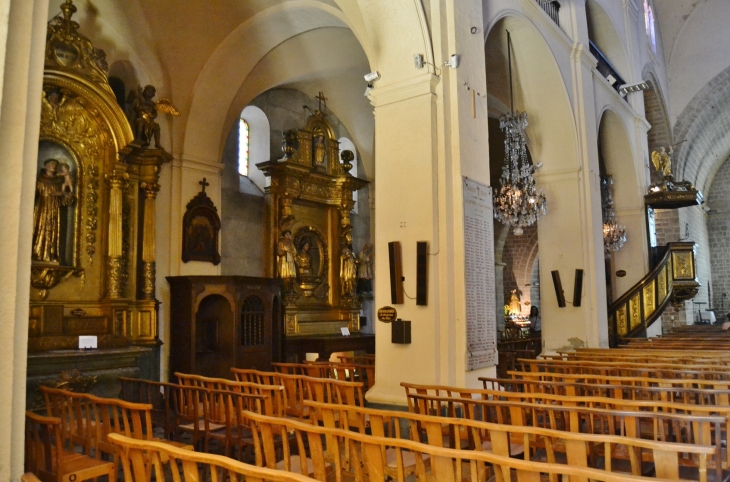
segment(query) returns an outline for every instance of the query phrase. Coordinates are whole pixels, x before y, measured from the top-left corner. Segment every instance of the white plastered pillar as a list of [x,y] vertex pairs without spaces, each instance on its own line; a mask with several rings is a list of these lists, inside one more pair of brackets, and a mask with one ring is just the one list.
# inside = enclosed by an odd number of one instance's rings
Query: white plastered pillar
[[[376,192],[374,225],[375,253],[375,308],[392,305],[397,309],[399,318],[411,321],[412,343],[404,345],[391,343],[391,326],[376,321],[376,384],[366,395],[370,403],[405,404],[405,392],[400,382],[462,386],[475,386],[477,377],[494,375],[494,367],[466,372],[466,313],[462,175],[489,185],[486,73],[483,49],[483,32],[470,33],[474,18],[483,18],[479,2],[432,2],[431,28],[436,70],[396,84],[375,86],[370,98],[374,106],[375,124]],[[388,244],[392,241],[400,241],[402,250],[405,296],[404,304],[391,305]],[[418,241],[428,241],[428,306],[416,306],[416,245]],[[454,53],[460,54],[460,66],[456,69],[440,66]]]
[[[220,275],[221,265],[198,261],[182,262],[182,227],[187,204],[199,193],[202,187],[199,183],[205,177],[207,184],[206,193],[218,210],[218,215],[222,220],[221,203],[221,177],[223,163],[194,158],[183,155],[174,158],[171,162],[164,165],[161,170],[159,183],[161,187],[157,197],[157,214],[156,237],[159,241],[156,246],[157,266],[158,273],[166,273],[170,276],[205,275]],[[169,379],[170,333],[175,321],[170,319],[170,287],[164,276],[158,276],[156,282],[157,297],[160,301],[159,314],[159,335],[163,343],[161,350],[161,380]]]
[[[537,223],[540,248],[540,269],[544,351],[548,353],[575,346],[602,347],[608,346],[607,313],[598,156],[597,145],[597,116],[594,103],[593,76],[595,61],[588,51],[587,44],[575,43],[571,55],[572,108],[576,127],[577,167],[550,169],[552,163],[545,161],[545,167],[535,175],[539,186],[544,188],[548,202],[548,214]],[[559,308],[550,273],[558,270],[568,306]],[[572,305],[575,269],[583,269],[581,307]],[[573,8],[580,7],[579,2],[573,2]]]
[[0,451],[0,480],[18,481],[23,472],[24,426],[31,253],[33,208],[35,188],[44,54],[48,4],[48,0],[0,0],[0,85],[2,96],[0,102],[0,164],[3,173],[0,177],[0,202],[4,212],[0,242],[0,335]]

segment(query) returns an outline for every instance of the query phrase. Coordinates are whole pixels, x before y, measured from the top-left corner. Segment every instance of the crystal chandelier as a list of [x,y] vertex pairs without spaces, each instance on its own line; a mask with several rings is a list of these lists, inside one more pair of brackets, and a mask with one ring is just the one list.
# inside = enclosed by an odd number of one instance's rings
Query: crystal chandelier
[[603,234],[605,257],[610,257],[612,252],[618,251],[626,243],[626,231],[625,227],[618,224],[615,217],[611,186],[613,182],[612,176],[602,176],[601,180],[602,200]]
[[515,112],[513,107],[512,90],[511,55],[511,39],[508,31],[508,59],[510,84],[511,112],[500,117],[500,128],[505,134],[505,158],[500,179],[500,188],[493,194],[494,208],[494,217],[502,223],[514,227],[514,235],[522,235],[524,227],[532,225],[540,218],[547,213],[544,191],[536,188],[535,181],[532,175],[542,164],[534,166],[530,164],[527,155],[525,135],[525,129],[528,124],[526,112]]

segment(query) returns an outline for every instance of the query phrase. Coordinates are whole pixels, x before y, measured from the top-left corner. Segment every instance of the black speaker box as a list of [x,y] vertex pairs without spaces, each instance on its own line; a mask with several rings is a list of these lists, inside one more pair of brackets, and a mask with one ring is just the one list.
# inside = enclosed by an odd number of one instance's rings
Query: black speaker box
[[583,269],[576,269],[575,272],[574,290],[573,297],[573,307],[581,307],[581,300],[583,277]]
[[552,278],[556,294],[558,305],[561,308],[566,306],[565,296],[563,291],[562,284],[560,278],[559,271],[555,270],[551,272]]
[[411,321],[397,319],[391,323],[392,327],[392,343],[397,344],[411,344]]
[[391,304],[403,304],[403,288],[402,265],[401,249],[400,242],[395,241],[388,243],[389,260],[390,270],[391,298]]
[[427,242],[422,241],[417,243],[417,268],[416,285],[417,289],[416,294],[416,304],[418,305],[427,306],[428,278],[428,264]]

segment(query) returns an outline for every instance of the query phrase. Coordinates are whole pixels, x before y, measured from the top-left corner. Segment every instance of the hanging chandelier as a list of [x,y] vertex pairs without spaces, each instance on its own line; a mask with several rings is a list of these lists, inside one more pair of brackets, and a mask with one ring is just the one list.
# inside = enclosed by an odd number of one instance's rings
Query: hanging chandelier
[[530,226],[547,213],[546,200],[543,189],[536,189],[533,173],[541,167],[541,163],[534,166],[528,161],[525,134],[525,129],[528,125],[527,112],[514,112],[512,85],[511,52],[511,34],[507,31],[508,41],[508,57],[510,88],[511,112],[500,117],[500,128],[505,134],[505,157],[500,180],[500,188],[493,194],[494,210],[494,217],[502,223],[514,227],[514,235],[522,235],[524,227]]
[[602,196],[603,237],[604,245],[604,252],[606,257],[609,258],[612,252],[616,252],[623,247],[626,241],[626,228],[618,224],[615,216],[611,185],[613,184],[613,180],[612,176],[602,176],[601,180]]

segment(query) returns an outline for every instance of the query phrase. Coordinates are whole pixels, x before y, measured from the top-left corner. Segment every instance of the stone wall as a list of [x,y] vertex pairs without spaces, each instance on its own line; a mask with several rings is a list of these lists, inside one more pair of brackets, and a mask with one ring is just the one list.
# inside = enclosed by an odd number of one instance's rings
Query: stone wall
[[[512,290],[517,288],[517,294],[522,306],[522,314],[529,315],[530,305],[525,306],[525,302],[539,306],[539,286],[535,286],[534,283],[539,283],[539,278],[535,269],[538,253],[537,224],[525,228],[522,235],[514,235],[511,230],[507,236],[502,253],[502,261],[505,265],[503,272],[503,289],[504,303],[508,305]],[[537,291],[537,299],[532,298]]]
[[708,216],[708,230],[713,284],[712,291],[713,306],[722,314],[730,312],[730,162],[725,161],[715,175],[707,197],[707,205],[710,209]]

